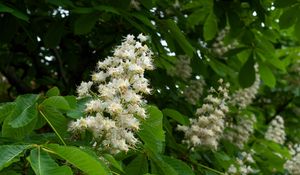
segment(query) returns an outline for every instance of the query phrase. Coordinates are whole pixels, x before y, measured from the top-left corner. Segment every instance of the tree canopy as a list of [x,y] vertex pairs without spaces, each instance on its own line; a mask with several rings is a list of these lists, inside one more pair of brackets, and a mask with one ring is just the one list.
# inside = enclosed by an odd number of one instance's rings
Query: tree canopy
[[[90,1],[52,0],[39,1],[27,0],[1,0],[0,5],[0,118],[1,125],[0,146],[0,174],[78,174],[82,172],[89,174],[192,174],[300,174],[300,156],[297,149],[300,143],[300,6],[300,0],[121,0],[94,0]],[[126,113],[132,115],[130,119],[132,126],[117,127],[116,132],[130,133],[134,143],[127,147],[117,146],[121,151],[112,152],[113,142],[108,143],[108,130],[102,129],[101,137],[96,136],[99,131],[84,123],[93,116],[92,120],[99,127],[104,121],[117,126],[122,124],[118,106],[110,106],[112,101],[125,108]],[[118,91],[111,95],[103,95],[104,88]],[[95,105],[102,105],[101,118],[97,115],[100,107]],[[155,69],[150,68],[151,61],[144,60],[152,58]],[[125,79],[126,89],[122,83],[115,83],[121,79]],[[73,128],[84,126],[79,133]],[[130,54],[136,54],[133,59]],[[144,111],[147,117],[143,117]]]

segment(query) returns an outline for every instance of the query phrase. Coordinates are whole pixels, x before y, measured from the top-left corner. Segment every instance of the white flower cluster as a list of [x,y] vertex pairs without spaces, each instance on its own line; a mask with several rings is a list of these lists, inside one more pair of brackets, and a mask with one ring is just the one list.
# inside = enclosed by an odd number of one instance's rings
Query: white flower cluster
[[286,161],[284,165],[284,167],[290,174],[295,175],[300,175],[300,146],[299,144],[295,144],[290,150],[291,154],[292,154],[292,158],[291,159]]
[[241,89],[234,93],[232,96],[230,103],[231,104],[235,106],[237,106],[242,109],[246,107],[250,104],[252,103],[252,102],[255,98],[259,88],[260,84],[260,76],[258,73],[258,64],[255,64],[254,69],[255,67],[256,74],[256,78],[252,86],[249,87],[244,89]]
[[203,78],[199,78],[201,79],[192,80],[190,81],[188,86],[184,89],[183,94],[184,97],[186,101],[193,105],[195,105],[199,100],[203,93],[204,87],[206,84]]
[[251,164],[254,164],[255,162],[252,156],[252,153],[242,152],[240,156],[236,158],[236,164],[231,164],[228,169],[226,173],[224,174],[237,175],[245,175],[257,172],[257,170],[253,169],[251,166]]
[[236,41],[232,43],[225,45],[223,41],[225,37],[229,32],[229,27],[225,27],[224,29],[219,32],[217,37],[215,41],[212,45],[212,49],[214,53],[220,57],[221,57],[227,52],[230,50],[235,48],[238,44],[238,42]]
[[[114,51],[113,57],[108,57],[103,61],[98,61],[97,71],[92,74],[92,81],[88,82],[82,82],[81,84],[77,89],[79,99],[90,95],[93,99],[87,103],[85,109],[87,116],[71,123],[69,127],[70,131],[76,132],[85,130],[89,130],[93,134],[95,143],[93,144],[99,148],[108,150],[113,153],[117,153],[120,151],[127,151],[139,141],[133,134],[139,129],[140,121],[146,117],[146,110],[142,107],[144,103],[142,98],[142,94],[149,94],[151,90],[148,88],[149,82],[144,76],[144,70],[152,70],[154,67],[152,63],[152,53],[147,46],[142,44],[148,38],[141,34],[137,37],[138,42],[133,35],[128,35],[120,46],[116,47]],[[97,89],[97,92],[94,92],[91,87]]]
[[184,80],[186,80],[190,78],[192,74],[192,69],[190,65],[190,58],[188,56],[184,55],[179,55],[178,58],[175,63],[175,67],[173,67],[170,69],[169,69],[167,73],[172,76],[175,76],[180,78]]
[[226,103],[229,98],[228,93],[229,83],[224,84],[222,79],[219,81],[220,85],[217,90],[211,88],[210,92],[212,93],[205,98],[205,102],[201,108],[197,109],[196,115],[199,118],[190,119],[190,126],[182,126],[180,125],[176,128],[180,131],[183,131],[185,134],[185,139],[182,141],[185,143],[193,150],[196,146],[203,146],[207,147],[211,149],[217,149],[218,145],[218,142],[222,135],[224,128],[224,121],[225,115],[228,111],[228,107]]
[[285,130],[284,121],[282,117],[278,115],[271,121],[271,122],[266,133],[265,134],[265,138],[268,140],[270,140],[280,144],[284,144],[285,140],[285,135],[286,137]]
[[233,124],[229,127],[227,132],[225,132],[224,137],[224,138],[228,140],[235,145],[242,149],[244,146],[244,144],[248,142],[250,136],[253,134],[254,130],[254,125],[256,122],[256,118],[253,114],[250,116],[238,116],[238,120],[236,124]]

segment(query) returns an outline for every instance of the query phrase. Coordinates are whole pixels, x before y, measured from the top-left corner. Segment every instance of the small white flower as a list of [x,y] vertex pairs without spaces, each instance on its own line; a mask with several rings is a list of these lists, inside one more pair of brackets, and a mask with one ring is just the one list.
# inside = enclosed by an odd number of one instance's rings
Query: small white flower
[[81,85],[77,87],[77,92],[79,97],[81,97],[89,95],[89,91],[91,87],[93,84],[94,83],[90,81],[88,82],[83,82],[80,84]]
[[143,35],[144,34],[139,34],[137,38],[142,42],[144,42],[148,40],[147,36]]

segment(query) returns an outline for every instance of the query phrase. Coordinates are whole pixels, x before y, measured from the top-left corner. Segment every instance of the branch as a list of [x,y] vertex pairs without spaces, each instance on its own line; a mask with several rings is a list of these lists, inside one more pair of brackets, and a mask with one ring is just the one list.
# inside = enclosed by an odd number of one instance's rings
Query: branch
[[63,62],[61,57],[57,49],[55,47],[53,50],[57,59],[59,66],[59,73],[61,74],[64,84],[66,85],[68,84],[68,80],[65,73],[63,66]]

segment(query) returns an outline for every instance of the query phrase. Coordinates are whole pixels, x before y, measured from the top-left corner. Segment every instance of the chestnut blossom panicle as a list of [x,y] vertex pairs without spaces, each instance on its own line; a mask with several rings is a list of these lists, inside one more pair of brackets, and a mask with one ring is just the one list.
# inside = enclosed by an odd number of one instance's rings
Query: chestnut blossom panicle
[[144,77],[144,71],[154,69],[152,61],[152,52],[144,43],[148,38],[141,34],[136,38],[134,35],[128,35],[121,44],[122,45],[116,47],[112,56],[98,62],[96,71],[92,75],[92,81],[84,82],[77,88],[78,96],[80,99],[88,96],[93,99],[87,102],[85,108],[86,116],[70,123],[69,127],[69,131],[76,132],[81,132],[88,129],[93,135],[94,146],[98,146],[101,149],[110,151],[112,153],[117,153],[121,151],[127,151],[135,146],[138,141],[134,134],[139,130],[140,125],[140,121],[146,118],[146,110],[142,107],[146,104],[143,99],[143,94],[150,94],[151,90],[149,87],[149,80]]
[[283,118],[281,116],[277,115],[270,123],[267,130],[265,134],[265,138],[268,140],[270,140],[280,144],[284,144],[286,138],[284,122]]
[[231,99],[229,103],[232,105],[236,106],[241,109],[245,108],[252,103],[252,102],[255,98],[258,92],[260,84],[260,76],[258,72],[258,64],[254,64],[256,65],[254,67],[256,72],[255,77],[256,77],[254,82],[253,85],[247,88],[241,89],[236,92],[233,94]]
[[183,80],[187,80],[191,77],[192,73],[192,69],[190,65],[191,60],[190,59],[188,56],[184,55],[179,55],[178,58],[175,63],[175,66],[168,70],[167,73],[171,76],[175,76],[181,78]]
[[250,153],[246,152],[242,152],[236,159],[235,164],[231,164],[227,170],[225,174],[228,175],[246,175],[256,173],[259,171],[252,166],[254,163],[255,165],[255,161],[252,156],[252,154],[255,152],[251,151]]
[[294,144],[292,147],[291,145],[290,152],[292,156],[292,158],[286,161],[284,165],[284,168],[292,175],[300,175],[300,145],[298,144]]
[[230,28],[228,27],[226,27],[219,32],[217,37],[215,41],[212,45],[212,49],[211,50],[219,57],[224,59],[228,59],[225,57],[223,57],[224,54],[229,51],[236,48],[238,44],[238,42],[236,41],[226,44],[224,43],[224,39],[228,34],[230,30]]
[[187,144],[192,150],[197,147],[202,146],[215,150],[218,146],[218,142],[222,135],[224,128],[224,119],[226,114],[228,110],[227,102],[229,98],[228,93],[229,83],[224,84],[222,79],[219,80],[220,86],[216,89],[211,88],[210,93],[205,99],[202,107],[198,108],[196,114],[197,118],[190,119],[190,126],[186,126],[180,125],[176,128],[180,131],[183,131],[185,135],[183,142]]
[[184,89],[183,94],[184,97],[187,102],[193,105],[195,105],[200,99],[203,93],[204,87],[206,84],[203,78],[199,78],[201,79],[192,80],[188,83],[190,84]]
[[248,141],[251,135],[253,134],[254,130],[254,125],[256,122],[256,117],[253,115],[249,116],[238,116],[237,119],[237,123],[235,124],[231,124],[228,128],[224,135],[224,138],[231,142],[233,144],[242,149],[244,146]]

